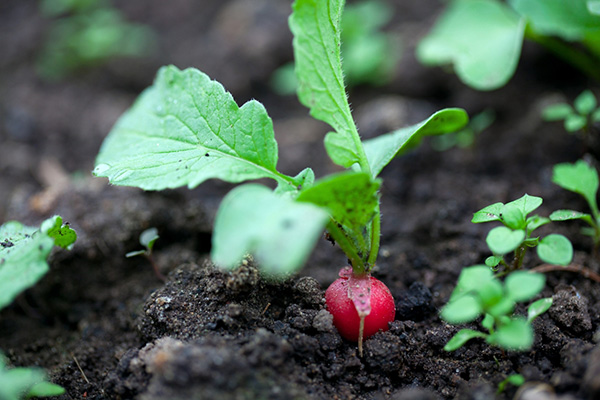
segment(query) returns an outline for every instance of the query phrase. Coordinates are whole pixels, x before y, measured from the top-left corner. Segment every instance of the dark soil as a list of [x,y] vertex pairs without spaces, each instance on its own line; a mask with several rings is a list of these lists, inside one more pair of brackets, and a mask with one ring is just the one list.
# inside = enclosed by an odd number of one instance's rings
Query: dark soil
[[[560,125],[540,122],[541,104],[561,93],[571,99],[592,83],[538,47],[527,44],[516,75],[506,87],[488,94],[467,89],[451,74],[419,66],[413,55],[414,44],[427,30],[440,6],[437,1],[392,1],[397,16],[387,29],[401,34],[405,49],[393,82],[382,88],[357,87],[350,94],[362,136],[369,137],[422,120],[435,110],[449,106],[464,107],[471,116],[490,108],[497,118],[470,148],[436,152],[428,144],[391,164],[382,174],[383,248],[374,274],[388,285],[396,300],[397,315],[389,330],[366,340],[364,357],[359,357],[356,344],[341,340],[324,305],[323,291],[346,262],[339,250],[323,239],[300,275],[280,283],[263,280],[250,260],[234,272],[217,271],[208,260],[212,222],[220,200],[232,185],[212,181],[192,191],[184,189],[154,193],[112,186],[91,177],[95,154],[116,119],[151,81],[160,64],[198,67],[229,89],[239,103],[257,97],[273,117],[280,149],[280,171],[293,174],[310,165],[319,175],[336,170],[327,160],[321,144],[328,127],[311,119],[294,97],[279,97],[269,89],[268,80],[274,69],[291,59],[291,36],[286,25],[291,3],[274,0],[201,1],[179,0],[116,1],[130,19],[151,25],[158,33],[158,51],[154,56],[135,61],[115,60],[61,82],[47,83],[36,75],[34,65],[50,22],[40,15],[34,0],[4,0],[0,5],[0,221],[15,219],[34,225],[54,214],[61,214],[80,234],[74,250],[53,252],[50,273],[0,314],[0,347],[14,366],[41,366],[68,392],[59,399],[326,399],[600,399],[600,285],[579,273],[565,271],[549,272],[543,296],[553,296],[554,306],[535,322],[535,345],[529,353],[505,352],[476,340],[451,354],[441,348],[460,327],[445,324],[437,313],[447,300],[463,267],[481,263],[489,255],[484,239],[491,226],[470,224],[472,213],[493,202],[513,200],[527,193],[545,198],[540,216],[559,208],[587,209],[583,200],[550,183],[552,165],[585,157],[596,163],[578,137],[567,135]],[[600,264],[592,255],[590,239],[580,234],[578,223],[562,223],[541,231],[565,233],[575,245],[575,263],[598,272]],[[161,236],[155,247],[155,260],[168,282],[159,281],[145,258],[124,258],[126,252],[138,249],[139,232],[154,225]],[[518,372],[528,381],[519,391],[510,386],[500,395],[495,394],[498,383]],[[533,254],[525,259],[529,269],[541,263]]]

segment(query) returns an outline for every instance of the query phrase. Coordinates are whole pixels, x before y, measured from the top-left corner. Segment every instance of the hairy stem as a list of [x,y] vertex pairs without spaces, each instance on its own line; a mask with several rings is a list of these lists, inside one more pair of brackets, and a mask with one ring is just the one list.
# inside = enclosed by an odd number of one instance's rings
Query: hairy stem
[[331,236],[340,247],[350,261],[354,274],[358,276],[364,275],[366,271],[363,259],[358,255],[356,247],[343,230],[336,222],[332,221],[328,224],[327,230]]

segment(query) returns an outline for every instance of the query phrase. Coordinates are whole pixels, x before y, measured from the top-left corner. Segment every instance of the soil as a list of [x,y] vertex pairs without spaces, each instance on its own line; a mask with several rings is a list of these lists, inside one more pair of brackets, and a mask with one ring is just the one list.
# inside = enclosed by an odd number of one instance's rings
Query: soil
[[[584,89],[597,85],[537,46],[526,43],[516,75],[502,90],[480,93],[463,86],[452,73],[420,66],[414,57],[414,45],[429,28],[442,4],[435,1],[390,1],[396,15],[386,29],[402,37],[404,52],[393,79],[386,87],[355,87],[349,93],[362,136],[369,137],[420,121],[435,110],[450,106],[465,108],[471,116],[488,109],[495,113],[494,123],[469,147],[437,152],[428,143],[394,162],[382,172],[382,252],[373,274],[386,283],[396,300],[396,319],[387,330],[366,340],[364,357],[359,357],[356,344],[342,340],[324,304],[323,292],[346,261],[339,250],[323,239],[301,273],[280,283],[263,279],[251,259],[232,273],[215,269],[208,257],[212,224],[220,199],[233,185],[211,181],[198,188],[151,192],[113,186],[91,176],[95,155],[115,120],[150,83],[159,65],[196,66],[224,84],[240,104],[253,97],[264,103],[273,119],[280,150],[279,170],[293,175],[309,164],[319,176],[337,169],[327,161],[321,141],[328,127],[311,119],[295,98],[275,95],[268,83],[273,70],[292,59],[291,36],[286,25],[291,3],[277,0],[177,0],[115,1],[129,19],[148,24],[158,33],[155,55],[135,60],[113,60],[59,82],[47,82],[36,76],[35,63],[50,24],[33,0],[4,0],[0,5],[0,211],[0,221],[16,219],[35,226],[52,214],[61,214],[80,235],[73,251],[53,251],[47,276],[0,313],[0,347],[14,366],[40,366],[47,370],[52,380],[67,389],[58,399],[332,399],[599,399],[600,391],[600,284],[575,271],[546,272],[547,284],[542,294],[555,300],[551,310],[536,320],[534,349],[523,353],[502,351],[476,339],[454,353],[443,352],[443,345],[462,327],[447,325],[437,313],[447,300],[463,267],[481,263],[489,254],[484,239],[491,225],[470,223],[472,213],[491,203],[511,201],[527,193],[543,197],[540,216],[562,208],[587,210],[584,200],[551,184],[551,166],[583,157],[597,165],[596,157],[577,136],[566,134],[560,125],[540,121],[540,107],[560,95],[572,99]],[[573,222],[541,228],[541,235],[556,231],[570,237],[575,249],[574,264],[600,271],[589,239],[579,233],[580,224]],[[159,228],[154,258],[167,281],[158,280],[146,258],[124,258],[125,253],[139,249],[138,236],[147,227]],[[509,385],[502,394],[495,393],[499,382],[518,372],[528,381],[519,390]],[[541,263],[530,253],[524,263],[532,269]]]

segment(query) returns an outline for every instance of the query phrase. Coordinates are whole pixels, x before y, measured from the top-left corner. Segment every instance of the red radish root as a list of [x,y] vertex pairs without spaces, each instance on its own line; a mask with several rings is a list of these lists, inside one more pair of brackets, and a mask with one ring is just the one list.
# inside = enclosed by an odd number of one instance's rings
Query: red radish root
[[[332,283],[326,291],[325,296],[327,307],[329,311],[333,316],[333,323],[342,337],[350,341],[359,341],[360,337],[360,317],[354,302],[350,297],[349,285],[350,277],[343,276]],[[370,312],[364,317],[364,326],[363,337],[367,338],[375,334],[380,330],[385,331],[389,330],[388,324],[395,319],[395,307],[394,300],[388,288],[380,281],[373,277],[368,276],[364,278],[354,278],[357,279],[369,279],[370,287]]]

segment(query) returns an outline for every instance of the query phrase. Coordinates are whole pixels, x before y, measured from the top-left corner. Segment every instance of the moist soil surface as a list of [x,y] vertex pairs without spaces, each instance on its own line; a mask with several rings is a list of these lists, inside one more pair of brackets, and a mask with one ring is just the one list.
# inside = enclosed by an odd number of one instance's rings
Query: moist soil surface
[[[442,348],[462,326],[451,326],[440,319],[439,310],[447,301],[462,268],[482,263],[490,255],[484,239],[493,224],[471,224],[472,213],[489,204],[514,200],[526,193],[544,198],[539,215],[566,208],[587,211],[585,201],[551,183],[552,165],[584,158],[596,166],[597,153],[577,136],[566,134],[560,124],[542,122],[539,115],[543,105],[564,95],[568,100],[595,84],[539,47],[526,42],[516,75],[503,89],[479,93],[464,86],[450,72],[422,67],[414,58],[414,45],[430,27],[442,5],[435,1],[393,1],[394,17],[385,29],[401,37],[403,54],[389,85],[352,87],[350,96],[361,135],[366,138],[421,121],[441,107],[464,107],[471,116],[490,109],[496,119],[469,147],[435,151],[430,140],[408,155],[398,158],[382,172],[382,249],[373,275],[385,282],[396,300],[396,318],[389,329],[366,340],[361,358],[356,344],[341,339],[324,304],[324,290],[346,263],[341,251],[323,238],[301,273],[281,282],[262,278],[251,259],[230,273],[216,269],[209,260],[211,229],[220,199],[233,185],[211,181],[194,190],[183,189],[154,192],[108,185],[105,180],[90,177],[96,153],[115,120],[151,82],[158,67],[165,64],[199,68],[224,84],[240,104],[254,97],[264,103],[274,122],[280,153],[279,170],[292,175],[310,165],[319,176],[337,170],[326,157],[321,141],[328,127],[312,119],[294,96],[282,97],[272,91],[268,81],[276,68],[292,59],[291,36],[286,24],[291,2],[278,0],[196,1],[115,1],[115,5],[131,20],[147,24],[158,33],[154,55],[134,60],[119,59],[78,72],[59,82],[47,82],[36,74],[35,64],[52,21],[42,16],[34,0],[4,0],[0,6],[0,195],[0,221],[17,219],[33,226],[58,213],[76,229],[80,237],[72,251],[53,251],[48,275],[0,313],[0,347],[13,366],[38,366],[46,369],[51,379],[66,389],[63,399],[600,399],[600,284],[580,272],[550,271],[541,297],[553,297],[553,307],[534,322],[535,343],[528,352],[503,351],[476,339],[451,354]],[[590,238],[580,234],[581,224],[564,222],[540,228],[540,234],[561,233],[570,238],[576,250],[572,266],[600,271]],[[125,258],[125,253],[139,249],[138,234],[151,226],[159,231],[153,259],[167,281],[160,281],[146,258]],[[500,382],[518,372],[527,382],[519,389],[509,385],[502,394],[495,393]],[[523,265],[533,269],[542,263],[531,251]]]

